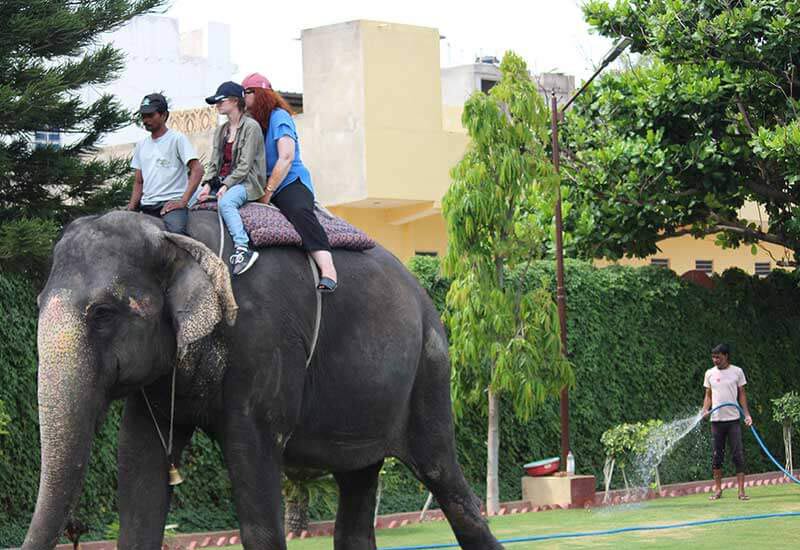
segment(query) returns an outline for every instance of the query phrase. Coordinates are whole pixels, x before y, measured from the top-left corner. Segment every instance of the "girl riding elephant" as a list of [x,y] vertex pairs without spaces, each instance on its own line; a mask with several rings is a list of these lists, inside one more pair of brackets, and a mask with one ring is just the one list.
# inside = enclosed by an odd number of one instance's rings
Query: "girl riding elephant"
[[314,191],[310,173],[301,160],[299,141],[290,106],[272,87],[268,79],[260,74],[254,73],[247,76],[242,83],[247,111],[258,123],[264,133],[267,181],[264,195],[258,200],[265,204],[272,203],[279,208],[301,237],[303,248],[311,254],[320,271],[320,281],[317,289],[321,292],[333,292],[337,286],[337,276],[327,235],[314,213]]
[[202,202],[207,199],[211,190],[215,188],[219,211],[234,242],[234,251],[229,260],[233,275],[241,275],[255,263],[260,254],[250,248],[248,236],[238,210],[247,202],[258,200],[264,196],[264,186],[266,167],[263,135],[257,122],[245,114],[245,91],[241,85],[229,81],[220,85],[214,95],[206,98],[206,102],[216,106],[219,113],[229,119],[216,130],[212,146],[211,163],[198,199]]

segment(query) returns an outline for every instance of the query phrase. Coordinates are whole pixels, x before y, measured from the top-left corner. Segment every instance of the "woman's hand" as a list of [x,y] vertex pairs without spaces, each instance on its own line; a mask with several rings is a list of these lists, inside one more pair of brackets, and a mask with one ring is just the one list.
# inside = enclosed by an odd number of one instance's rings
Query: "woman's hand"
[[208,184],[204,184],[201,186],[201,190],[198,196],[198,203],[200,203],[204,202],[209,199],[208,198],[210,193],[210,185]]
[[219,200],[223,197],[227,190],[227,186],[226,185],[222,185],[217,191],[216,195],[218,200]]
[[260,199],[259,197],[258,202],[262,203],[263,204],[269,204],[273,193],[267,189],[266,188],[264,194]]

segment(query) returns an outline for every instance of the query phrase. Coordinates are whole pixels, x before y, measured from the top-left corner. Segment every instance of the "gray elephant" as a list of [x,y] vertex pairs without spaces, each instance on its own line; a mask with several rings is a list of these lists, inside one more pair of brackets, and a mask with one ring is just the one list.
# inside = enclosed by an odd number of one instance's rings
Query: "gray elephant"
[[[282,549],[286,547],[280,512],[280,481],[283,466],[318,468],[333,472],[340,490],[334,540],[336,550],[375,549],[372,519],[379,471],[385,456],[399,457],[436,496],[462,548],[481,550],[502,548],[491,533],[457,462],[449,391],[450,371],[446,337],[437,312],[425,292],[397,259],[379,246],[366,252],[336,251],[341,288],[324,299],[318,345],[309,366],[305,366],[315,331],[316,299],[311,268],[301,249],[275,248],[266,250],[255,268],[232,283],[225,264],[217,257],[219,226],[214,212],[195,212],[190,216],[189,231],[196,239],[165,232],[160,221],[127,211],[82,218],[69,225],[55,247],[51,272],[39,300],[38,348],[39,352],[38,393],[43,465],[36,507],[23,549],[52,549],[81,491],[93,437],[112,400],[125,398],[118,453],[118,497],[121,549],[160,549],[170,498],[167,445],[176,464],[195,429],[201,429],[220,443],[231,479],[242,542],[247,549]],[[174,402],[170,391],[175,376]],[[164,441],[154,426],[156,418]]]

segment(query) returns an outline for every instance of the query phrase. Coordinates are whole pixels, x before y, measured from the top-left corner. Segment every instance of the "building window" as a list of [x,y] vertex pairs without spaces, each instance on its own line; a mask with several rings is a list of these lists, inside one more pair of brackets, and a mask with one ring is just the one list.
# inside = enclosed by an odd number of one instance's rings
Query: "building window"
[[61,148],[61,133],[56,129],[52,130],[42,131],[34,131],[34,145],[36,149],[48,146],[52,146],[57,148]]
[[438,253],[434,251],[415,251],[415,255],[418,256],[438,257]]
[[695,265],[695,269],[702,272],[710,274],[713,273],[713,260],[696,260]]
[[667,268],[669,268],[669,260],[667,259],[656,258],[652,258],[650,262],[652,266]]
[[497,81],[488,79],[481,79],[481,91],[484,93],[488,93],[497,83]]
[[771,262],[755,262],[755,275],[760,277],[764,277],[768,276],[771,271]]

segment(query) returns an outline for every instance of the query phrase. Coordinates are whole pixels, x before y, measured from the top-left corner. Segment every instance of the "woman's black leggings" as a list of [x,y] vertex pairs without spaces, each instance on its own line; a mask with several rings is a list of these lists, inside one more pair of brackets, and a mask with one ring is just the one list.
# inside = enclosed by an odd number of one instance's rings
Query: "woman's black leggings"
[[730,421],[721,421],[711,422],[711,427],[713,442],[713,448],[712,469],[722,469],[724,461],[726,440],[730,443],[733,461],[737,473],[744,473],[744,458],[742,437],[740,420],[732,420]]
[[270,201],[277,206],[299,234],[302,240],[302,247],[308,252],[321,251],[330,251],[331,247],[326,233],[314,213],[314,198],[312,192],[298,179],[281,189]]

